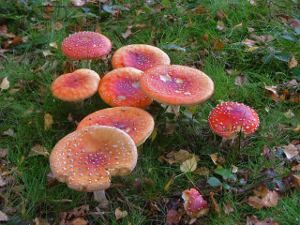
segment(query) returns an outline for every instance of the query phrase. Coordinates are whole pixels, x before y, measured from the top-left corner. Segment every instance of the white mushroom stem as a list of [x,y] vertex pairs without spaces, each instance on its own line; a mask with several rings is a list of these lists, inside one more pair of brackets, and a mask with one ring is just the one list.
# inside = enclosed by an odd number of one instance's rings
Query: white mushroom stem
[[107,208],[109,204],[108,198],[107,200],[105,193],[105,190],[98,190],[100,191],[96,191],[92,192],[94,193],[94,200],[100,202],[99,207],[102,208]]
[[85,60],[81,60],[82,68],[84,68],[91,69],[91,61],[93,60],[87,59]]
[[168,113],[174,113],[176,117],[176,120],[180,114],[179,110],[180,108],[180,106],[176,105],[169,105],[166,111]]

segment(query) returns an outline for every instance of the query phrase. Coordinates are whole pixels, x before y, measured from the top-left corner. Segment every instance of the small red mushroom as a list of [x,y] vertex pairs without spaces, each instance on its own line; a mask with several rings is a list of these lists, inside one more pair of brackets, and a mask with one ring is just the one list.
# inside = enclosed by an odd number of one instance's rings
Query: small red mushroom
[[83,127],[99,125],[102,126],[112,126],[122,130],[129,134],[137,146],[141,145],[148,138],[152,132],[154,128],[154,119],[149,113],[142,109],[133,107],[116,107],[112,108],[109,108],[97,111],[85,117],[77,126],[77,130],[83,128]]
[[86,62],[86,59],[88,62],[88,68],[90,68],[90,60],[95,59],[101,58],[103,56],[109,53],[111,50],[112,45],[110,40],[105,36],[101,34],[94,32],[86,31],[82,31],[84,32],[78,32],[69,36],[69,37],[65,38],[62,44],[61,48],[63,53],[67,56],[74,59],[83,60],[82,63]]
[[182,197],[184,200],[184,207],[187,213],[191,218],[195,218],[208,214],[209,210],[207,202],[204,200],[202,196],[195,188],[191,188],[190,190],[185,190],[183,193]]
[[115,69],[110,72],[103,77],[100,83],[98,91],[103,101],[113,107],[120,106],[128,106],[140,108],[144,108],[151,104],[153,100],[146,95],[141,89],[139,80],[143,73],[143,71],[130,67]]
[[99,75],[95,71],[88,69],[80,69],[70,73],[68,73],[60,76],[54,80],[51,86],[51,89],[53,96],[64,101],[80,101],[92,96],[97,92],[100,80]]
[[150,45],[142,44],[134,44],[132,45],[128,45],[121,48],[116,51],[113,56],[112,61],[113,66],[115,69],[120,68],[127,67],[131,67],[144,71],[151,68],[162,65],[169,65],[170,63],[170,58],[165,52],[158,48]]
[[253,133],[258,129],[260,120],[257,113],[250,107],[240,103],[234,102],[224,102],[215,107],[210,113],[208,120],[209,125],[214,132],[222,137],[230,139],[234,139],[237,133],[242,132],[246,135],[249,135]]

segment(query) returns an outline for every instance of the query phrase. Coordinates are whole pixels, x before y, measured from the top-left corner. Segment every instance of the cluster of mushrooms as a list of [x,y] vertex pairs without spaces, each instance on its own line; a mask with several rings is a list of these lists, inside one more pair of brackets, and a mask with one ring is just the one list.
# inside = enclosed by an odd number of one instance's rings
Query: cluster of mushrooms
[[[150,135],[154,128],[154,121],[151,115],[143,109],[149,105],[155,100],[160,103],[169,106],[168,110],[178,115],[180,106],[190,106],[198,104],[210,98],[214,91],[214,84],[210,77],[201,71],[190,67],[178,65],[171,65],[169,56],[159,48],[143,44],[135,44],[122,47],[114,53],[112,60],[114,70],[108,73],[102,78],[93,70],[84,68],[58,77],[51,85],[51,90],[54,97],[66,101],[82,101],[98,92],[103,100],[112,107],[95,112],[85,117],[78,125],[77,130],[60,140],[53,149],[50,158],[50,164],[52,172],[59,181],[65,182],[71,189],[94,192],[95,200],[105,202],[106,200],[104,190],[110,187],[111,177],[129,174],[136,165],[138,156],[137,149]],[[259,119],[254,110],[240,103],[228,102],[219,105],[211,112],[208,121],[209,125],[218,135],[228,138],[233,138],[233,135],[241,131],[248,135],[258,129]],[[104,56],[110,52],[112,44],[108,38],[98,33],[85,31],[76,33],[66,38],[62,44],[62,51],[66,56],[86,62],[85,65],[90,68],[90,61]],[[186,203],[186,209],[195,208]],[[183,196],[187,199],[188,191]]]

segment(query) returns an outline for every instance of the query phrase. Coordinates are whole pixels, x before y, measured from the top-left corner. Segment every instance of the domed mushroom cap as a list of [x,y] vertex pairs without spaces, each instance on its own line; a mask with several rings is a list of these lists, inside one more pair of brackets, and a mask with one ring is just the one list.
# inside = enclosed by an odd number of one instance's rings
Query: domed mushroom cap
[[253,133],[258,129],[260,120],[257,113],[250,107],[240,103],[234,102],[225,102],[216,106],[210,113],[208,120],[209,125],[214,132],[220,136],[227,138],[232,138],[237,133],[241,131],[246,135],[249,135]]
[[127,68],[122,68],[116,69],[110,72],[103,77],[100,83],[98,91],[103,101],[113,107],[120,106],[129,106],[141,108],[145,108],[152,103],[152,99],[148,97],[145,93],[142,92],[139,81],[144,71],[129,67],[125,67]]
[[164,104],[171,105],[186,106],[195,105],[202,102],[211,97],[214,91],[214,84],[210,77],[209,78],[206,74],[199,70],[184,66],[176,65],[169,65],[165,66],[161,66],[150,69],[144,72],[144,73],[140,79],[140,85],[142,90],[151,98],[159,102]]
[[80,69],[70,73],[59,76],[51,85],[51,89],[53,96],[64,101],[79,101],[87,98],[92,96],[97,92],[100,80],[99,75],[95,71],[88,69]]
[[184,200],[184,207],[188,215],[193,218],[197,218],[200,216],[205,215],[207,214],[209,210],[207,202],[203,199],[202,195],[194,188],[189,189],[191,190],[185,190],[182,195],[182,197]]
[[117,107],[113,108],[109,108],[98,111],[91,114],[85,117],[77,126],[77,130],[83,128],[83,127],[99,125],[104,126],[110,126],[115,127],[124,131],[131,137],[137,146],[141,145],[151,134],[154,128],[154,120],[152,116],[147,112],[141,109],[133,107]]
[[150,45],[142,44],[134,44],[132,45],[128,45],[121,48],[116,51],[113,56],[112,60],[112,64],[115,69],[119,68],[128,67],[132,67],[140,70],[145,71],[150,68],[162,65],[169,65],[170,63],[170,58],[165,52],[158,48]]
[[65,182],[71,188],[77,190],[90,191],[94,191],[107,189],[110,185],[110,177],[129,174],[135,167],[137,160],[137,149],[133,141],[127,133],[117,128],[106,126],[91,126],[77,130],[60,140],[53,149],[50,156],[50,164],[52,172],[57,179],[61,182]]
[[105,36],[101,34],[94,32],[86,31],[82,31],[84,32],[80,32],[73,34],[66,38],[64,40],[61,47],[62,52],[67,56],[71,58],[80,60],[91,59],[96,59],[101,57],[107,54],[111,51],[111,47],[112,45],[110,40]]

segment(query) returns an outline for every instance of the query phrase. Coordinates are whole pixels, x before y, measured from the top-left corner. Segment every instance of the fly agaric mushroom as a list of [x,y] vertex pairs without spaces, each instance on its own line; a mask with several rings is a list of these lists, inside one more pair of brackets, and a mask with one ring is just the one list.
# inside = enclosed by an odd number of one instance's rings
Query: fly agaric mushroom
[[87,67],[84,64],[87,60],[88,64],[88,68],[90,68],[90,63],[92,59],[97,59],[109,53],[111,50],[112,45],[110,40],[105,36],[101,34],[94,32],[86,31],[82,31],[84,32],[79,32],[75,33],[64,39],[62,43],[61,49],[64,54],[69,57],[74,59],[83,60],[83,67]]
[[139,81],[144,71],[129,67],[125,67],[127,68],[122,68],[116,69],[112,71],[107,74],[101,79],[98,91],[103,101],[113,107],[120,106],[129,106],[141,108],[145,108],[152,103],[152,99],[148,97],[145,93],[142,92]]
[[225,102],[218,105],[211,111],[208,119],[208,123],[210,127],[215,133],[224,138],[230,139],[234,139],[237,133],[242,132],[246,135],[249,135],[253,133],[258,129],[260,120],[257,113],[251,108],[243,104],[235,102]]
[[92,96],[97,92],[100,80],[99,75],[95,71],[88,69],[80,69],[70,73],[59,76],[51,85],[51,89],[53,96],[64,101],[80,101]]
[[182,197],[184,200],[184,207],[187,213],[191,218],[195,218],[208,214],[209,210],[207,202],[203,199],[202,195],[194,188],[189,189],[191,190],[185,190],[182,195]]
[[53,175],[61,182],[65,182],[68,186],[70,188],[81,191],[94,192],[95,201],[101,201],[106,202],[105,194],[104,190],[110,187],[111,180],[111,176],[128,175],[134,168],[137,161],[137,149],[133,141],[127,133],[114,127],[104,126],[91,126],[77,130],[61,139],[55,146],[52,151],[50,157],[50,165]]
[[128,67],[132,67],[140,70],[145,71],[148,69],[158,66],[165,65],[169,65],[170,63],[170,58],[165,52],[158,48],[150,45],[142,44],[134,44],[132,45],[128,45],[121,48],[116,51],[113,56],[112,60],[112,64],[115,69],[119,68]]
[[210,77],[209,78],[206,74],[199,70],[184,66],[176,65],[168,65],[164,66],[159,66],[145,71],[140,80],[140,85],[142,90],[151,98],[162,104],[170,105],[174,114],[178,116],[180,106],[188,106],[195,105],[202,102],[211,97],[214,91],[214,84]]
[[137,147],[145,142],[145,140],[149,137],[152,132],[154,128],[154,120],[152,116],[147,112],[141,109],[133,107],[116,107],[114,108],[109,108],[98,111],[91,114],[85,117],[77,126],[77,130],[83,128],[83,127],[99,125],[104,126],[111,126],[115,127],[124,131],[132,138],[135,143]]

